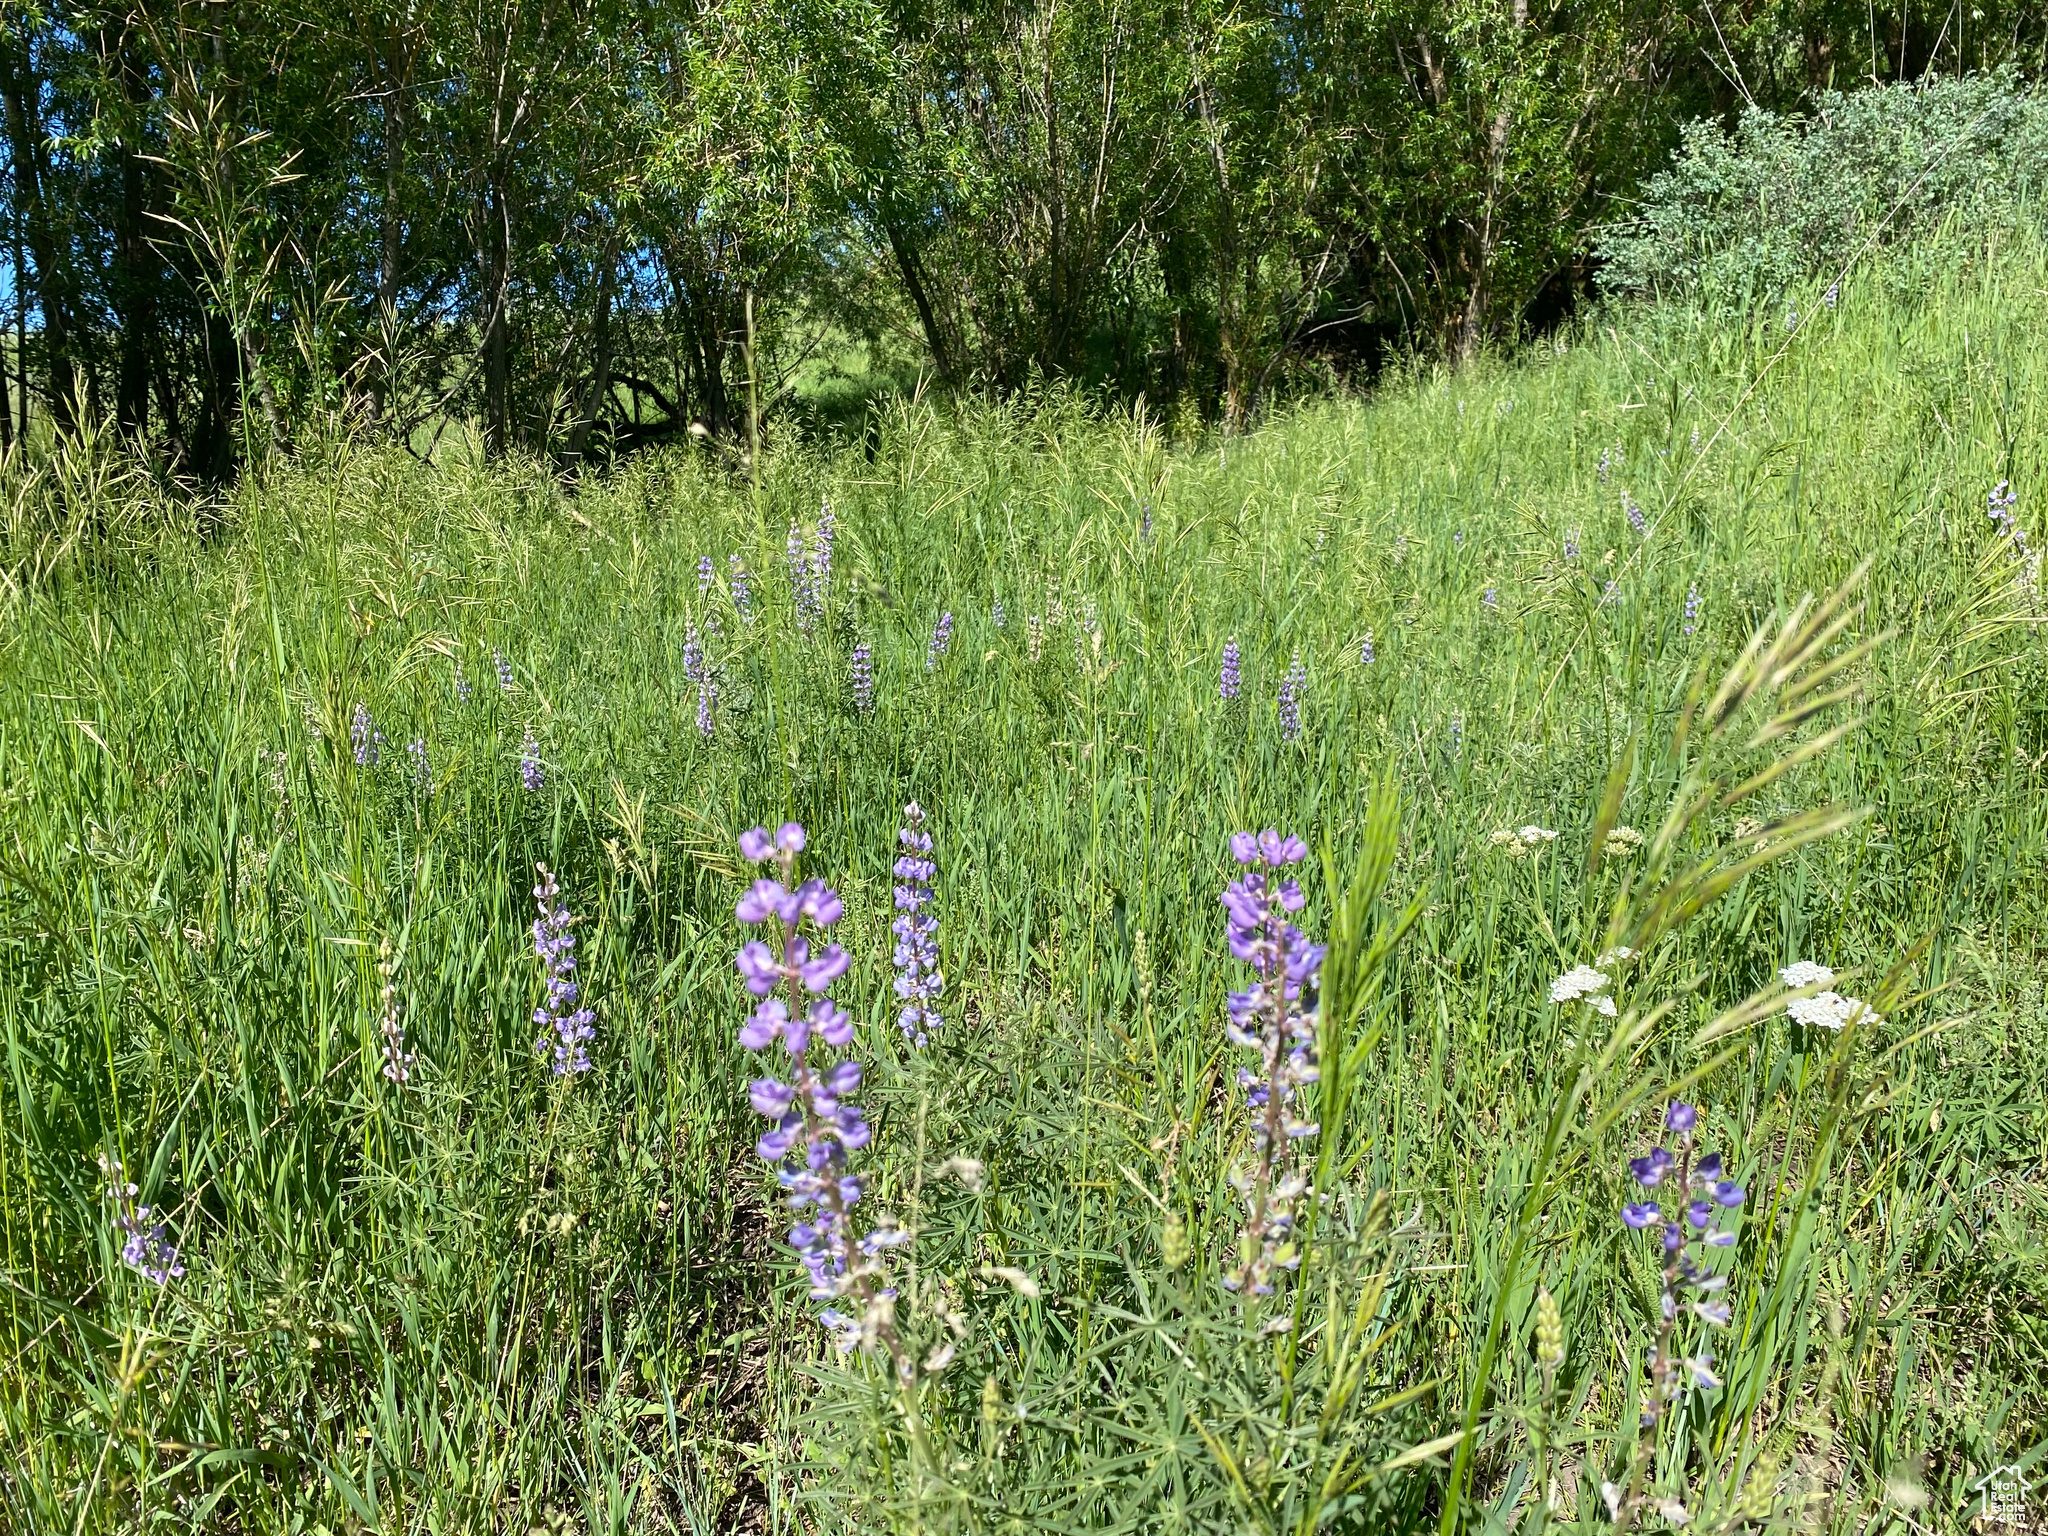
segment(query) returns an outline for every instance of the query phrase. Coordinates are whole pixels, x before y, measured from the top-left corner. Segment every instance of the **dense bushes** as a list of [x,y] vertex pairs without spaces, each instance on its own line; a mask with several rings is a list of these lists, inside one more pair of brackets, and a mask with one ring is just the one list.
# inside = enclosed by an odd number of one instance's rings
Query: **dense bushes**
[[1802,280],[1822,286],[1872,245],[1933,244],[1923,254],[1949,260],[1957,249],[1940,237],[1964,229],[1973,241],[1980,226],[2039,216],[2038,198],[2048,181],[2048,94],[2026,88],[2009,73],[1917,84],[1900,84],[1820,95],[1811,117],[1752,109],[1730,131],[1711,119],[1689,123],[1673,165],[1646,182],[1638,214],[1598,240],[1605,287],[1620,292],[1682,296],[1704,301],[1710,308],[1743,310],[1785,302]]

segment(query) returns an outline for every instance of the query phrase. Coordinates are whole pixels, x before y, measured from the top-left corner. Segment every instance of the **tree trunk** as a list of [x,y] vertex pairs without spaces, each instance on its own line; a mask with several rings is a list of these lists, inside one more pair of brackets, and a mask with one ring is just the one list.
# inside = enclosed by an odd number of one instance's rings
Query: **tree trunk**
[[398,314],[399,269],[402,251],[401,188],[406,159],[406,134],[409,124],[409,95],[413,54],[394,33],[382,39],[384,158],[384,185],[379,215],[380,253],[378,279],[379,375],[373,387],[372,407],[376,420],[388,422],[391,398],[397,388]]
[[135,140],[147,93],[144,68],[133,32],[111,39],[120,86],[129,114],[118,152],[121,193],[116,229],[116,304],[121,326],[116,393],[116,420],[122,435],[139,440],[148,433],[150,375],[156,325],[154,279],[145,228],[149,170]]
[[[1461,365],[1474,359],[1484,338],[1492,267],[1497,248],[1496,215],[1504,180],[1506,151],[1512,120],[1510,106],[1513,68],[1501,86],[1502,96],[1488,135],[1488,185],[1479,226],[1475,234],[1471,283],[1459,328],[1455,354]],[[1521,35],[1527,24],[1527,0],[1512,0],[1517,54]]]
[[937,372],[942,380],[951,381],[955,375],[949,347],[930,299],[920,256],[908,244],[894,219],[884,219],[884,226],[894,257],[917,312]]
[[501,458],[510,450],[509,391],[509,215],[503,185],[494,178],[486,203],[489,222],[489,309],[484,340],[485,390],[485,444],[487,457]]
[[4,74],[0,74],[0,95],[4,95],[10,147],[15,170],[15,208],[25,226],[28,250],[35,267],[34,290],[42,317],[48,399],[53,420],[61,433],[75,427],[76,371],[70,352],[62,280],[42,189],[44,178],[44,139],[41,120],[41,89],[33,74],[33,52],[26,32],[9,29],[5,38]]
[[590,433],[612,386],[611,313],[620,239],[615,223],[603,246],[597,278],[597,291],[591,329],[591,374],[561,462],[564,469],[581,462]]

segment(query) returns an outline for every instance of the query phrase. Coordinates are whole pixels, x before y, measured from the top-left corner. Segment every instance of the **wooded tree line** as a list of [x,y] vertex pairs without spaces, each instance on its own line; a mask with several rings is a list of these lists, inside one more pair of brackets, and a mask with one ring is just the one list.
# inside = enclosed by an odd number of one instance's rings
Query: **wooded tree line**
[[337,418],[423,450],[451,419],[476,422],[490,452],[543,452],[564,465],[682,432],[743,437],[750,389],[773,412],[800,360],[860,340],[917,362],[940,385],[1013,390],[1063,376],[1242,423],[1291,374],[1367,367],[1390,344],[1471,350],[1563,308],[1586,281],[1587,232],[1667,150],[1685,117],[1796,102],[1809,87],[2019,63],[2038,70],[2046,24],[2033,1],[1627,0],[165,0],[104,4],[0,0],[9,345],[0,435],[102,422],[144,444],[173,474],[218,483],[247,455]]

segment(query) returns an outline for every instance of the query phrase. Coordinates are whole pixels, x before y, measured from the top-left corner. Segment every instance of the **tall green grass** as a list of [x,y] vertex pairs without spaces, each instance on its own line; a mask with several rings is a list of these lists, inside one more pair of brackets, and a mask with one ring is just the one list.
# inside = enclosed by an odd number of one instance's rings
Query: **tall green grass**
[[[4,668],[0,668],[0,1029],[5,1029],[0,1523],[23,1530],[467,1531],[1493,1529],[1538,1525],[1547,1466],[1559,1523],[1603,1526],[1597,1484],[1628,1457],[1657,1290],[1649,1252],[1613,1216],[1670,1083],[1687,1082],[1751,1193],[1721,1390],[1689,1403],[1670,1440],[1701,1520],[1837,1530],[1960,1528],[1987,1468],[2043,1457],[2043,886],[2048,709],[2038,580],[1995,539],[1984,495],[2010,477],[2024,524],[2048,541],[2048,259],[2023,244],[1914,289],[1862,272],[1797,332],[1715,328],[1675,310],[1615,314],[1541,355],[1301,408],[1250,437],[1180,441],[1058,395],[1008,407],[897,408],[872,452],[785,443],[755,491],[688,457],[645,457],[570,497],[543,475],[335,447],[197,517],[99,448],[7,469]],[[846,901],[877,1203],[920,1230],[902,1281],[906,1317],[964,1316],[960,1354],[924,1389],[943,1460],[912,1456],[875,1368],[827,1358],[752,1145],[733,954],[740,829],[792,816]],[[1695,677],[1719,678],[1753,632],[1866,562],[1856,730],[1758,795],[1761,821],[1840,804],[1873,814],[1756,872],[1659,945],[1626,1002],[1664,1011],[1589,1078],[1603,1040],[1546,1001],[1550,978],[1596,954],[1627,861],[1586,872],[1611,780],[1620,822],[1653,832],[1683,780],[1668,743]],[[1238,1213],[1223,1177],[1242,1140],[1219,905],[1229,832],[1271,824],[1328,851],[1304,925],[1351,935],[1354,1065],[1287,1334],[1217,1289]],[[930,1052],[903,1047],[888,990],[889,861],[904,800],[932,813],[951,1023]],[[593,1073],[565,1088],[534,1056],[530,889],[536,860],[560,873],[600,1019]],[[1700,1028],[1802,957],[1914,1004],[1836,1050],[1772,1017],[1710,1043]],[[120,1159],[190,1270],[159,1290],[121,1265],[99,1157]],[[782,547],[829,496],[841,531],[826,625],[796,632]],[[389,941],[416,1072],[403,1088],[379,1075],[378,946]],[[716,733],[701,740],[683,646],[715,617]],[[1560,1298],[1568,1356],[1548,1394],[1530,1349],[1537,1286]],[[1304,741],[1281,741],[1272,695],[1296,652],[1308,668]],[[845,662],[857,639],[876,651],[877,711],[852,709]],[[756,578],[759,622],[740,624],[722,582],[736,552]],[[1561,834],[1537,858],[1508,858],[1489,834],[1533,822]],[[1246,702],[1224,706],[1215,669],[1227,636],[1244,646]],[[1726,846],[1734,809],[1689,822],[1681,852]],[[349,751],[358,702],[386,736],[374,771]],[[545,787],[520,787],[525,733],[540,744]],[[952,652],[927,670],[929,631],[951,610]],[[979,1192],[942,1170],[956,1156],[983,1163]]]

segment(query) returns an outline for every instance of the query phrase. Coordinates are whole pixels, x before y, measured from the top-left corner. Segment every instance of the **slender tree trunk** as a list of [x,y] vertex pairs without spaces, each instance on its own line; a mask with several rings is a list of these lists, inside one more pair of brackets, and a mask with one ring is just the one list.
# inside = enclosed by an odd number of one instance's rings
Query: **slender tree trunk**
[[[1466,363],[1476,356],[1485,334],[1490,283],[1497,244],[1497,210],[1504,183],[1506,154],[1512,121],[1511,94],[1514,88],[1514,66],[1501,86],[1502,96],[1488,134],[1488,185],[1479,225],[1475,232],[1471,283],[1460,324],[1456,350],[1459,363]],[[1512,0],[1516,51],[1519,55],[1521,33],[1527,26],[1527,0]]]
[[1238,223],[1228,159],[1206,81],[1198,73],[1194,87],[1197,107],[1210,153],[1217,186],[1216,261],[1219,351],[1222,368],[1222,420],[1227,433],[1242,428],[1250,412],[1244,393],[1243,307]]
[[61,433],[75,427],[76,371],[70,352],[62,280],[42,190],[45,170],[40,83],[34,78],[32,49],[26,32],[9,29],[5,38],[4,76],[0,76],[15,174],[15,205],[26,228],[28,250],[35,267],[35,292],[43,324],[47,392],[52,419]]
[[383,39],[383,66],[384,188],[379,212],[380,254],[378,279],[379,375],[373,387],[372,408],[378,421],[388,421],[391,397],[396,392],[399,342],[398,291],[402,246],[401,191],[406,160],[406,135],[409,124],[412,53],[394,33]]
[[145,229],[149,169],[135,140],[146,95],[145,70],[133,32],[110,39],[121,88],[130,115],[118,150],[121,192],[116,232],[116,295],[121,328],[116,395],[116,421],[123,435],[139,439],[148,433],[150,370],[156,325],[154,279]]
[[616,268],[619,258],[620,238],[615,224],[603,246],[597,278],[597,291],[591,329],[591,373],[562,461],[564,468],[580,463],[589,437],[602,407],[612,388],[612,364],[611,319]]
[[486,205],[489,222],[489,308],[484,342],[485,388],[485,430],[487,455],[494,458],[503,457],[510,448],[509,391],[509,216],[504,188],[495,175]]
[[892,252],[919,317],[935,367],[941,379],[950,381],[954,376],[954,367],[947,342],[929,295],[921,258],[909,245],[894,219],[884,219],[884,226]]

